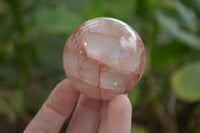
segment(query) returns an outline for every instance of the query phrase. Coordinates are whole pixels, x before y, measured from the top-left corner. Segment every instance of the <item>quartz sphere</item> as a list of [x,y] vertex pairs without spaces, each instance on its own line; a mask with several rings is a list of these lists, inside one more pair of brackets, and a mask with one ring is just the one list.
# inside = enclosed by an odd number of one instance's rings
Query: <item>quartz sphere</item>
[[95,99],[108,100],[112,98],[117,95],[129,92],[138,82],[142,75],[144,70],[145,64],[145,51],[143,43],[139,36],[130,26],[123,22],[113,18],[102,17],[89,20],[79,26],[69,37],[66,43],[64,50],[63,59],[64,69],[67,76],[71,81],[73,86],[81,93]]

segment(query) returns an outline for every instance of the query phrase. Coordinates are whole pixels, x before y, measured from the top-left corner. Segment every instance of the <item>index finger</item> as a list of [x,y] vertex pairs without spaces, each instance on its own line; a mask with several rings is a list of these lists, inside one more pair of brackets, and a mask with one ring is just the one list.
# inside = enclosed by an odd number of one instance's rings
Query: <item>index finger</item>
[[39,111],[33,119],[29,124],[25,130],[24,133],[41,133],[45,132],[52,133],[59,132],[60,129],[62,125],[66,119],[70,115],[77,100],[79,96],[79,94],[72,86],[68,79],[61,81],[54,89],[47,100],[43,105]]

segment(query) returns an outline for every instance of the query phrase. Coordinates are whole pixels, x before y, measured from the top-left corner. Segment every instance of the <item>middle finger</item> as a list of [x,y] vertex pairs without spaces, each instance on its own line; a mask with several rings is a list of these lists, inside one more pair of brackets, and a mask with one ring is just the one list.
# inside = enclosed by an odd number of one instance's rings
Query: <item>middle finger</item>
[[100,113],[101,105],[102,102],[99,100],[95,100],[88,97],[84,95],[81,95],[79,99],[79,101],[77,105],[74,113],[71,120],[68,128],[66,132],[67,133],[94,133],[96,130],[98,124],[99,118]]

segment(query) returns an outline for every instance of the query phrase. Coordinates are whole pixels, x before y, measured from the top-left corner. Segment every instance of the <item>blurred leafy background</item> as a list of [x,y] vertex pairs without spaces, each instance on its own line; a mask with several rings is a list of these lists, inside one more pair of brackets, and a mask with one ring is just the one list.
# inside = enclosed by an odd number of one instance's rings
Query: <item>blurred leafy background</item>
[[66,77],[63,70],[62,63],[62,54],[66,39],[77,26],[89,19],[102,16],[113,17],[123,20],[135,29],[140,35],[144,42],[147,55],[146,69],[141,81],[129,94],[133,107],[133,114],[132,118],[133,124],[132,133],[200,133],[200,0],[5,0],[0,0],[0,133],[20,133],[35,114],[50,93],[52,89],[58,82]]

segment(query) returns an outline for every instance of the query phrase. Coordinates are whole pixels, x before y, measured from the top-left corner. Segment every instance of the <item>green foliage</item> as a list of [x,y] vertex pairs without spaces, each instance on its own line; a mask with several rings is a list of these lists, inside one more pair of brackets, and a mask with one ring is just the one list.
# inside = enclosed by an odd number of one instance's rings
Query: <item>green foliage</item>
[[131,133],[148,133],[148,131],[144,128],[140,126],[134,125],[132,127]]
[[129,98],[131,102],[132,106],[133,106],[137,103],[139,103],[138,99],[139,100],[140,93],[140,89],[138,87],[134,87],[136,88],[132,88],[134,89],[130,91],[128,95]]
[[37,15],[38,15],[36,19],[37,21],[38,28],[40,28],[40,30],[49,33],[53,33],[53,34],[57,33],[61,33],[64,34],[74,32],[72,31],[82,23],[84,22],[84,20],[81,15],[78,14],[69,10],[64,9],[60,8],[56,8],[50,9],[47,8],[46,10],[37,11]]
[[[199,132],[198,122],[200,121],[199,117],[189,118],[197,114],[197,117],[199,111],[193,112],[199,108],[200,94],[200,64],[198,63],[200,59],[200,0],[100,0],[42,0],[28,0],[24,1],[20,0],[0,0],[0,116],[1,114],[0,122],[4,121],[13,132],[22,132],[19,122],[26,124],[37,111],[58,82],[66,77],[63,70],[62,61],[63,48],[68,37],[75,28],[85,21],[92,18],[105,16],[118,18],[124,21],[134,28],[140,35],[145,45],[146,51],[146,66],[144,74],[141,80],[138,84],[128,95],[133,107],[133,113],[143,112],[143,113],[133,117],[134,124],[132,129],[134,133],[160,132],[162,133],[167,132],[174,133],[183,132],[190,133],[190,127],[195,132]],[[0,123],[0,129],[4,129]],[[145,117],[147,113],[149,117]]]
[[136,7],[136,1],[132,0],[122,0],[124,1],[118,0],[108,0],[110,1],[104,0],[101,2],[97,0],[91,0],[87,7],[86,5],[85,11],[87,15],[89,18],[98,17],[107,16],[111,17],[115,17],[123,20],[127,20],[131,18]]
[[20,91],[16,90],[17,91],[9,92],[1,92],[0,103],[0,113],[3,114],[7,115],[8,118],[11,123],[15,123],[16,122],[18,118],[16,117],[23,117],[24,113],[24,104],[25,100],[22,98],[24,98],[22,93],[24,92]]
[[13,122],[14,121],[16,120],[16,117],[14,113],[10,108],[8,104],[5,100],[5,98],[4,100],[1,96],[0,101],[0,105],[1,109],[0,107],[0,113],[3,114],[4,114],[8,117],[9,121]]
[[181,22],[182,22],[182,25],[193,31],[196,31],[197,29],[197,24],[195,20],[195,16],[191,13],[188,11],[188,10],[181,2],[177,1],[176,1],[174,7],[177,12],[177,16],[179,17]]
[[[165,68],[176,65],[185,61],[186,59],[186,54],[190,54],[190,52],[192,51],[188,50],[188,48],[181,45],[179,44],[181,43],[174,40],[173,41],[168,43],[168,45],[164,45],[158,46],[154,49],[154,51],[152,55],[152,59],[153,61],[152,63],[153,69]],[[169,54],[169,53],[173,53],[174,54]]]
[[105,0],[103,3],[104,10],[106,13],[107,14],[112,17],[116,17],[122,19],[126,19],[130,18],[132,14],[134,11],[136,3],[136,1],[130,0],[122,0],[124,1],[119,0],[115,0],[107,1]]
[[191,64],[182,68],[177,70],[172,76],[172,84],[174,88],[174,90],[178,97],[186,101],[193,102],[200,101],[200,67],[200,63],[194,63],[196,64]]
[[[193,33],[186,31],[182,30],[178,25],[178,23],[164,14],[160,12],[157,14],[158,20],[163,29],[172,37],[183,42],[183,44],[185,44],[195,49],[200,50],[200,37],[196,35]],[[187,18],[187,19],[191,19],[189,18],[191,17]]]

